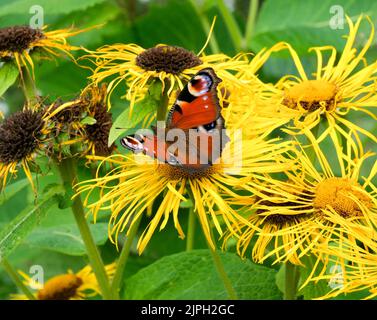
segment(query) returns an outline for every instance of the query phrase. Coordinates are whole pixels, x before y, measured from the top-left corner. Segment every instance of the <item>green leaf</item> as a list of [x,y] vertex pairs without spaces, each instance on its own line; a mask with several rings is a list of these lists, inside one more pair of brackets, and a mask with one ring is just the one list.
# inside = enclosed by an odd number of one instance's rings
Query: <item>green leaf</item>
[[[203,30],[202,25],[198,16],[191,4],[190,1],[171,0],[163,5],[151,2],[151,4],[147,14],[140,16],[135,22],[135,28],[140,41],[146,49],[160,43],[179,46],[196,52],[200,50],[206,41],[207,35]],[[179,27],[172,27],[177,25],[178,22]]]
[[[125,281],[124,299],[227,299],[228,295],[214,265],[211,254],[207,249],[205,250],[195,250],[188,252],[184,252],[164,257],[136,273]],[[276,286],[274,282],[276,271],[263,266],[257,265],[248,260],[243,260],[234,254],[228,253],[219,253],[226,272],[236,292],[239,299],[281,299],[281,294]]]
[[[288,5],[287,0],[268,0],[264,2],[259,14],[254,34],[249,45],[254,50],[259,50],[264,47],[272,45],[279,41],[288,41],[298,52],[306,52],[309,47],[313,46],[332,45],[339,49],[343,47],[345,40],[342,36],[348,33],[348,27],[345,19],[343,29],[334,29],[330,27],[330,22],[334,20],[335,13],[329,9],[333,7],[336,13],[336,4],[339,9],[340,1],[330,0],[322,0],[320,7],[317,0],[309,0],[305,1],[297,0],[291,0]],[[343,0],[341,6],[345,15],[349,15],[355,21],[361,13],[374,16],[377,8],[377,2],[373,0],[356,1],[352,0]],[[366,22],[362,27],[370,28]],[[277,24],[277,13],[278,11],[279,21]]]
[[191,208],[193,205],[193,203],[191,199],[186,200],[188,201],[181,201],[179,206],[181,207],[179,208]]
[[83,10],[89,7],[98,3],[104,2],[104,0],[82,0],[78,1],[74,0],[66,0],[62,1],[58,0],[38,0],[37,2],[34,0],[14,0],[11,2],[6,2],[0,5],[0,16],[5,16],[13,14],[28,14],[31,7],[37,5],[43,8],[44,13],[49,15],[54,14],[66,14],[75,10]]
[[[326,280],[321,280],[317,282],[309,282],[304,288],[299,291],[299,294],[303,295],[305,300],[309,300],[320,297],[324,295],[331,290]],[[313,256],[304,257],[302,262],[306,266],[300,268],[300,285],[302,285],[312,271],[315,264],[317,258]],[[314,275],[315,276],[319,274],[320,270],[322,270],[323,265],[321,262],[317,267],[316,271]]]
[[[54,227],[44,228],[45,227],[40,227],[32,232],[26,241],[29,245],[40,248],[62,253],[69,255],[78,256],[86,254],[86,249],[78,228],[75,224],[67,224]],[[99,223],[89,226],[96,245],[102,245],[107,241],[108,237],[107,229],[109,225],[106,223]]]
[[57,195],[64,193],[63,187],[57,186],[58,187],[52,188],[39,199],[37,203],[28,206],[0,232],[0,261],[8,256],[22,241],[40,222],[47,214],[48,209],[55,203],[58,201]]
[[87,116],[83,119],[82,119],[80,123],[84,125],[92,125],[96,123],[97,122],[95,118],[88,116]]
[[[368,14],[374,19],[376,18],[377,6],[377,2],[373,0],[358,1],[350,0],[345,0],[341,2],[333,0],[322,0],[320,7],[317,0],[309,0],[305,1],[297,0],[291,0],[288,5],[287,0],[265,0],[260,11],[252,38],[248,46],[252,51],[256,52],[265,47],[270,47],[278,42],[283,41],[290,43],[297,52],[304,67],[308,75],[315,71],[316,61],[316,55],[312,52],[307,52],[310,47],[329,45],[334,46],[338,51],[342,50],[347,40],[343,37],[348,34],[348,25],[345,19],[343,29],[334,29],[330,27],[330,21],[334,21],[334,14],[330,9],[334,6],[335,9],[340,7],[344,10],[344,14],[350,16],[354,22],[360,14]],[[262,74],[265,81],[274,81],[287,74],[297,75],[297,70],[292,59],[289,56],[287,50],[278,53],[274,53],[263,67]],[[365,43],[367,35],[370,33],[370,24],[364,19],[360,26],[359,35],[356,39],[355,47],[359,47]],[[277,24],[277,12],[279,21]]]
[[26,178],[24,178],[6,186],[5,190],[0,194],[0,205],[2,205],[8,200],[18,193],[18,192],[22,190],[30,184],[29,180]]
[[143,100],[138,103],[134,104],[134,110],[130,116],[130,109],[128,108],[123,111],[116,119],[113,124],[110,131],[109,136],[108,145],[111,146],[119,137],[135,130],[138,125],[142,124],[146,117],[149,116],[157,110],[159,104],[161,93],[161,84],[158,80],[150,86],[148,94]]
[[4,94],[11,85],[13,85],[17,78],[19,73],[19,71],[16,65],[12,62],[8,62],[3,64],[0,69],[0,97]]

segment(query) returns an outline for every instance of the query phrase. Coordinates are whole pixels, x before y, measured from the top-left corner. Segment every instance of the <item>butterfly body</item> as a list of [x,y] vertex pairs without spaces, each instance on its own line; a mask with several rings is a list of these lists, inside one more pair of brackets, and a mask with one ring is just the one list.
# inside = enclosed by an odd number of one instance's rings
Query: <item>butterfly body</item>
[[148,135],[138,134],[127,136],[121,139],[122,145],[136,153],[143,153],[162,162],[175,166],[179,166],[191,170],[197,170],[205,168],[213,164],[220,156],[223,148],[229,139],[224,132],[225,126],[225,122],[221,115],[221,109],[217,94],[217,85],[222,80],[218,78],[212,68],[206,68],[201,70],[193,77],[179,94],[177,99],[169,111],[166,123],[164,128],[154,128],[154,135]]

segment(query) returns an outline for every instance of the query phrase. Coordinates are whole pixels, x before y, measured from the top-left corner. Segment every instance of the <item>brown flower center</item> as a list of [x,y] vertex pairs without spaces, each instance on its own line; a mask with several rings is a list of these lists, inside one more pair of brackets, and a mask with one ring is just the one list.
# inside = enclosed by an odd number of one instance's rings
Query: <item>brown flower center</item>
[[[281,199],[277,201],[265,199],[258,197],[256,199],[259,203],[260,206],[265,206],[266,209],[262,208],[256,209],[256,214],[263,216],[266,215],[264,218],[265,223],[278,226],[291,225],[299,223],[304,219],[308,218],[312,213],[303,213],[303,211],[312,209],[312,205],[310,204],[310,200],[315,196],[311,193],[305,193],[304,190],[300,190],[292,189],[292,194],[299,196],[300,201],[290,201],[285,199]],[[269,208],[279,208],[282,207],[282,211],[287,212],[288,208],[293,214],[287,214],[273,213],[269,214]],[[266,193],[266,198],[271,198],[274,194],[270,193]],[[301,200],[308,200],[306,204],[298,203],[303,201]],[[291,187],[287,185],[286,190],[291,189]],[[293,213],[297,210],[297,214]],[[278,210],[274,210],[275,212]]]
[[42,31],[38,29],[34,29],[28,26],[11,26],[13,27],[8,27],[0,29],[0,52],[8,51],[11,52],[21,52],[30,48],[30,44],[40,39],[44,38],[44,35]]
[[157,46],[146,50],[139,54],[136,58],[136,65],[137,65],[147,71],[165,72],[172,74],[179,74],[186,69],[194,67],[202,64],[202,61],[193,53],[183,48],[179,47],[163,45],[164,46]]
[[39,300],[68,300],[72,298],[76,297],[77,291],[79,287],[84,283],[81,278],[73,274],[64,274],[52,278],[46,282],[43,289],[39,290],[37,295]]
[[175,166],[167,164],[160,164],[158,168],[159,173],[164,176],[169,180],[193,179],[209,178],[210,177],[219,170],[219,165],[214,165],[208,166],[201,168],[196,168],[194,169],[189,167],[181,166]]
[[307,80],[293,86],[286,91],[284,99],[282,103],[292,109],[299,109],[299,106],[306,110],[310,112],[314,111],[320,108],[324,108],[325,110],[330,111],[334,109],[335,103],[335,99],[337,92],[337,87],[333,84],[323,80]]
[[36,112],[29,110],[23,110],[15,113],[6,118],[0,126],[0,162],[7,164],[14,162],[18,162],[33,153],[38,147],[40,143],[39,139],[41,138],[44,125],[41,112]]
[[362,192],[355,189],[361,186],[354,180],[347,178],[335,178],[326,179],[318,184],[313,206],[318,209],[323,209],[330,207],[343,217],[352,217],[361,215],[362,211],[359,204],[354,200],[356,199],[368,208],[372,207],[372,203],[368,196]]

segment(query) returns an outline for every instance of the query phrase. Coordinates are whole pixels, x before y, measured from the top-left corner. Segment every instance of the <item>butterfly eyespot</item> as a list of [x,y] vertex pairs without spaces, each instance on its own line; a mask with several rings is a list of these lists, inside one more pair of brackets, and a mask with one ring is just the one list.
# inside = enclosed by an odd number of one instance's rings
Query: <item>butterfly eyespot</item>
[[212,80],[209,76],[202,74],[198,75],[191,80],[188,84],[188,89],[190,94],[196,97],[203,95],[209,91],[212,85]]
[[122,146],[134,152],[140,152],[144,150],[143,142],[139,141],[136,137],[132,136],[126,136],[120,140]]

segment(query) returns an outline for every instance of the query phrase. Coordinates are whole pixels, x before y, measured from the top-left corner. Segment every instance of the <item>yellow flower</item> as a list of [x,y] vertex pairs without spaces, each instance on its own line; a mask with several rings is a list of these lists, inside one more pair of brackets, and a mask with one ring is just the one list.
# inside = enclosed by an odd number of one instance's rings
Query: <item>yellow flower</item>
[[324,268],[315,276],[310,277],[307,282],[311,281],[315,282],[326,279],[331,289],[327,294],[316,298],[321,299],[327,299],[335,297],[341,294],[348,294],[361,291],[370,293],[365,293],[363,299],[371,299],[377,296],[377,249],[375,241],[368,246],[359,246],[355,247],[355,244],[347,240],[342,243],[329,245],[320,247],[318,251],[322,258],[326,260],[326,264],[331,266],[331,268]]
[[354,24],[348,16],[349,33],[343,50],[338,60],[336,50],[333,46],[314,47],[309,50],[315,52],[317,59],[316,71],[312,77],[307,74],[296,51],[287,43],[278,43],[268,51],[275,51],[288,50],[298,71],[298,76],[288,75],[281,78],[275,86],[266,85],[263,95],[270,102],[264,107],[287,121],[293,119],[293,126],[285,131],[292,134],[302,133],[302,128],[311,129],[317,126],[322,119],[326,119],[328,126],[318,140],[322,141],[331,131],[335,131],[347,137],[349,129],[357,137],[360,132],[377,142],[376,136],[372,133],[346,118],[351,110],[362,112],[377,120],[376,116],[368,107],[377,107],[376,82],[377,61],[367,66],[365,56],[372,43],[374,36],[374,25],[367,16],[367,19],[371,26],[371,31],[363,48],[358,52],[355,47],[355,41],[362,19],[361,15]]
[[83,57],[89,59],[94,63],[95,68],[90,79],[96,84],[108,79],[113,78],[108,84],[109,98],[116,87],[125,80],[128,88],[125,96],[130,102],[130,107],[132,111],[135,102],[144,98],[152,79],[158,80],[162,82],[162,94],[170,96],[174,89],[182,90],[187,81],[201,69],[210,67],[214,69],[216,73],[223,81],[219,86],[221,92],[221,87],[231,88],[244,85],[234,74],[244,69],[247,65],[247,60],[245,55],[241,55],[231,58],[224,54],[219,54],[205,55],[203,51],[206,45],[197,55],[192,52],[180,47],[166,45],[160,44],[148,49],[145,49],[135,44],[116,44],[103,46],[95,51],[89,51],[89,54]]
[[2,187],[5,187],[8,177],[16,174],[20,165],[34,188],[33,180],[29,166],[38,153],[43,152],[44,146],[47,141],[50,130],[46,115],[43,111],[39,104],[31,106],[25,106],[22,111],[15,112],[4,119],[0,124],[0,180],[2,183]]
[[[260,190],[256,199],[250,199],[248,209],[249,213],[248,224],[244,225],[236,247],[240,255],[244,256],[251,243],[253,260],[261,263],[271,256],[278,262],[284,262],[289,261],[295,264],[302,264],[301,258],[306,255],[315,252],[318,247],[333,241],[341,243],[346,239],[352,240],[356,246],[357,241],[368,244],[375,233],[373,227],[377,221],[377,210],[375,189],[370,182],[377,172],[377,164],[366,179],[360,176],[360,171],[365,161],[371,154],[359,155],[356,150],[352,148],[352,144],[348,143],[344,153],[339,145],[335,145],[337,159],[331,162],[323,153],[317,144],[316,149],[316,159],[319,163],[321,169],[317,169],[311,158],[303,151],[292,157],[297,157],[299,165],[285,172],[286,180],[282,181],[269,178],[252,181],[252,187]],[[338,230],[344,230],[346,225],[348,232]],[[227,234],[226,240],[232,236]],[[352,140],[349,135],[348,142]],[[374,191],[370,191],[371,186]]]
[[[88,265],[76,273],[73,273],[71,269],[65,274],[61,274],[53,277],[43,284],[37,282],[31,278],[25,273],[21,271],[18,272],[24,279],[24,284],[34,290],[38,289],[34,294],[37,300],[83,300],[100,294],[100,289],[91,267]],[[106,272],[109,278],[113,277],[117,265],[113,263],[105,266]],[[12,294],[10,299],[17,300],[27,300],[27,296],[23,294]]]
[[72,58],[71,51],[79,49],[78,47],[67,44],[67,38],[68,38],[90,29],[78,30],[71,28],[58,30],[46,31],[47,25],[41,29],[34,29],[28,26],[13,26],[0,29],[0,58],[7,58],[14,59],[20,71],[22,67],[31,68],[31,74],[34,75],[34,65],[33,60],[30,54],[38,48],[42,57],[47,58],[50,56],[58,56],[61,52]]
[[[211,232],[211,222],[219,235],[223,235],[224,229],[229,228],[231,233],[238,231],[237,222],[244,220],[232,207],[232,202],[243,196],[237,194],[236,190],[242,190],[245,183],[254,177],[267,172],[280,172],[292,163],[276,162],[284,153],[292,148],[291,142],[275,143],[276,141],[265,141],[261,138],[255,138],[251,140],[242,141],[242,147],[234,149],[234,139],[224,149],[220,162],[200,171],[191,172],[182,168],[160,163],[142,155],[138,158],[124,155],[114,155],[107,158],[94,157],[95,160],[103,160],[97,171],[97,178],[82,182],[78,188],[77,193],[87,193],[84,203],[95,217],[100,210],[111,210],[111,216],[109,228],[109,238],[117,244],[118,234],[127,229],[127,233],[137,219],[147,211],[159,196],[163,198],[156,212],[150,218],[149,225],[138,240],[138,250],[141,255],[156,229],[163,230],[171,216],[180,238],[185,236],[179,222],[179,216],[180,204],[192,197],[194,208],[209,244],[214,248]],[[107,163],[116,167],[102,178],[99,173]],[[98,200],[90,203],[90,195],[95,189],[100,189],[100,196]],[[238,159],[239,168],[233,159]],[[140,165],[141,160],[146,163]]]

